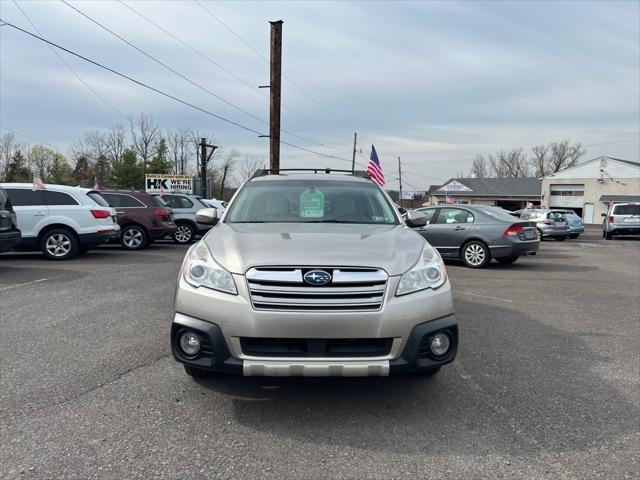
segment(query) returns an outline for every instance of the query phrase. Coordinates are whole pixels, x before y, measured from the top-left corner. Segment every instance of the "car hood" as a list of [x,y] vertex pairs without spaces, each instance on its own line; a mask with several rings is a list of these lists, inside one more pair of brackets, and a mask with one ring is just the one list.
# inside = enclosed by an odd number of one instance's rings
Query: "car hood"
[[291,266],[336,267],[345,266],[382,268],[391,276],[402,274],[417,262],[425,241],[417,232],[400,225],[323,224],[281,223],[257,224],[232,224],[220,223],[207,234],[204,240],[216,261],[232,273],[243,274],[251,267],[260,266]]

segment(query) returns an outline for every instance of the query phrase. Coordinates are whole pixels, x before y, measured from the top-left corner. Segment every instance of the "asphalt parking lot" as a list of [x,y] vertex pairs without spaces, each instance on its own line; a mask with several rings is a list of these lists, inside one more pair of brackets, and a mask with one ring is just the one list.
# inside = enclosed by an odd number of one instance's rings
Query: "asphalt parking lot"
[[449,263],[462,341],[457,360],[433,378],[403,377],[354,379],[265,379],[222,376],[199,382],[192,380],[172,358],[167,344],[176,272],[186,248],[163,242],[139,254],[107,246],[69,262],[49,262],[37,254],[0,254],[0,478],[170,478],[578,478],[640,478],[640,242],[636,240],[603,241],[596,229],[577,240],[543,242],[539,255],[520,259],[516,264],[475,271]]

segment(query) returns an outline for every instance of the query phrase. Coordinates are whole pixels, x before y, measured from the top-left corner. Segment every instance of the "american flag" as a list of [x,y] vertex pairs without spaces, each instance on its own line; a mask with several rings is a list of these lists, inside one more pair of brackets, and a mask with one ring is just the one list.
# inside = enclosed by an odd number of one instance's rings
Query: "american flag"
[[384,187],[385,183],[384,175],[381,168],[380,162],[378,158],[377,153],[374,146],[372,145],[370,160],[368,165],[367,172],[372,180],[376,182],[379,186]]
[[455,204],[456,202],[454,198],[452,197],[447,193],[446,196],[446,204]]
[[41,178],[40,174],[38,170],[33,170],[33,190],[38,189],[42,190],[46,189],[46,188]]

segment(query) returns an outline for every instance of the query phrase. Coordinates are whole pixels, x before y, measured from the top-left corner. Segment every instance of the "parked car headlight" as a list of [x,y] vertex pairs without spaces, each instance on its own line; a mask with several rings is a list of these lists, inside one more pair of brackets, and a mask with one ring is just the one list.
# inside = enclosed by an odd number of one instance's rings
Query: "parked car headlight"
[[397,287],[396,296],[400,296],[429,288],[435,289],[444,284],[446,280],[446,269],[440,256],[435,249],[428,244],[425,244],[419,259],[417,263],[409,270],[403,274]]
[[183,275],[185,280],[191,285],[195,287],[204,287],[232,294],[238,294],[232,274],[216,263],[204,241],[200,241],[192,247],[188,253],[183,269]]

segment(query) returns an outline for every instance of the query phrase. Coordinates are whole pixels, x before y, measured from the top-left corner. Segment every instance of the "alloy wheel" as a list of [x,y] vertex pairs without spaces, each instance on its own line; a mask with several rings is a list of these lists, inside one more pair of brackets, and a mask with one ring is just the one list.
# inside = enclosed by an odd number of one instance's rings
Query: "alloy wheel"
[[175,234],[175,239],[180,243],[186,243],[190,241],[192,236],[192,232],[191,228],[187,225],[178,225]]
[[128,228],[124,233],[122,238],[123,242],[128,248],[135,249],[139,248],[143,243],[144,239],[144,235],[139,229],[135,228]]
[[478,266],[482,264],[485,260],[485,251],[480,245],[476,244],[471,244],[466,247],[464,252],[465,258],[468,263],[473,266]]
[[68,254],[72,247],[70,238],[66,235],[62,233],[57,233],[52,235],[47,238],[45,244],[45,248],[49,254],[53,257],[62,257]]

